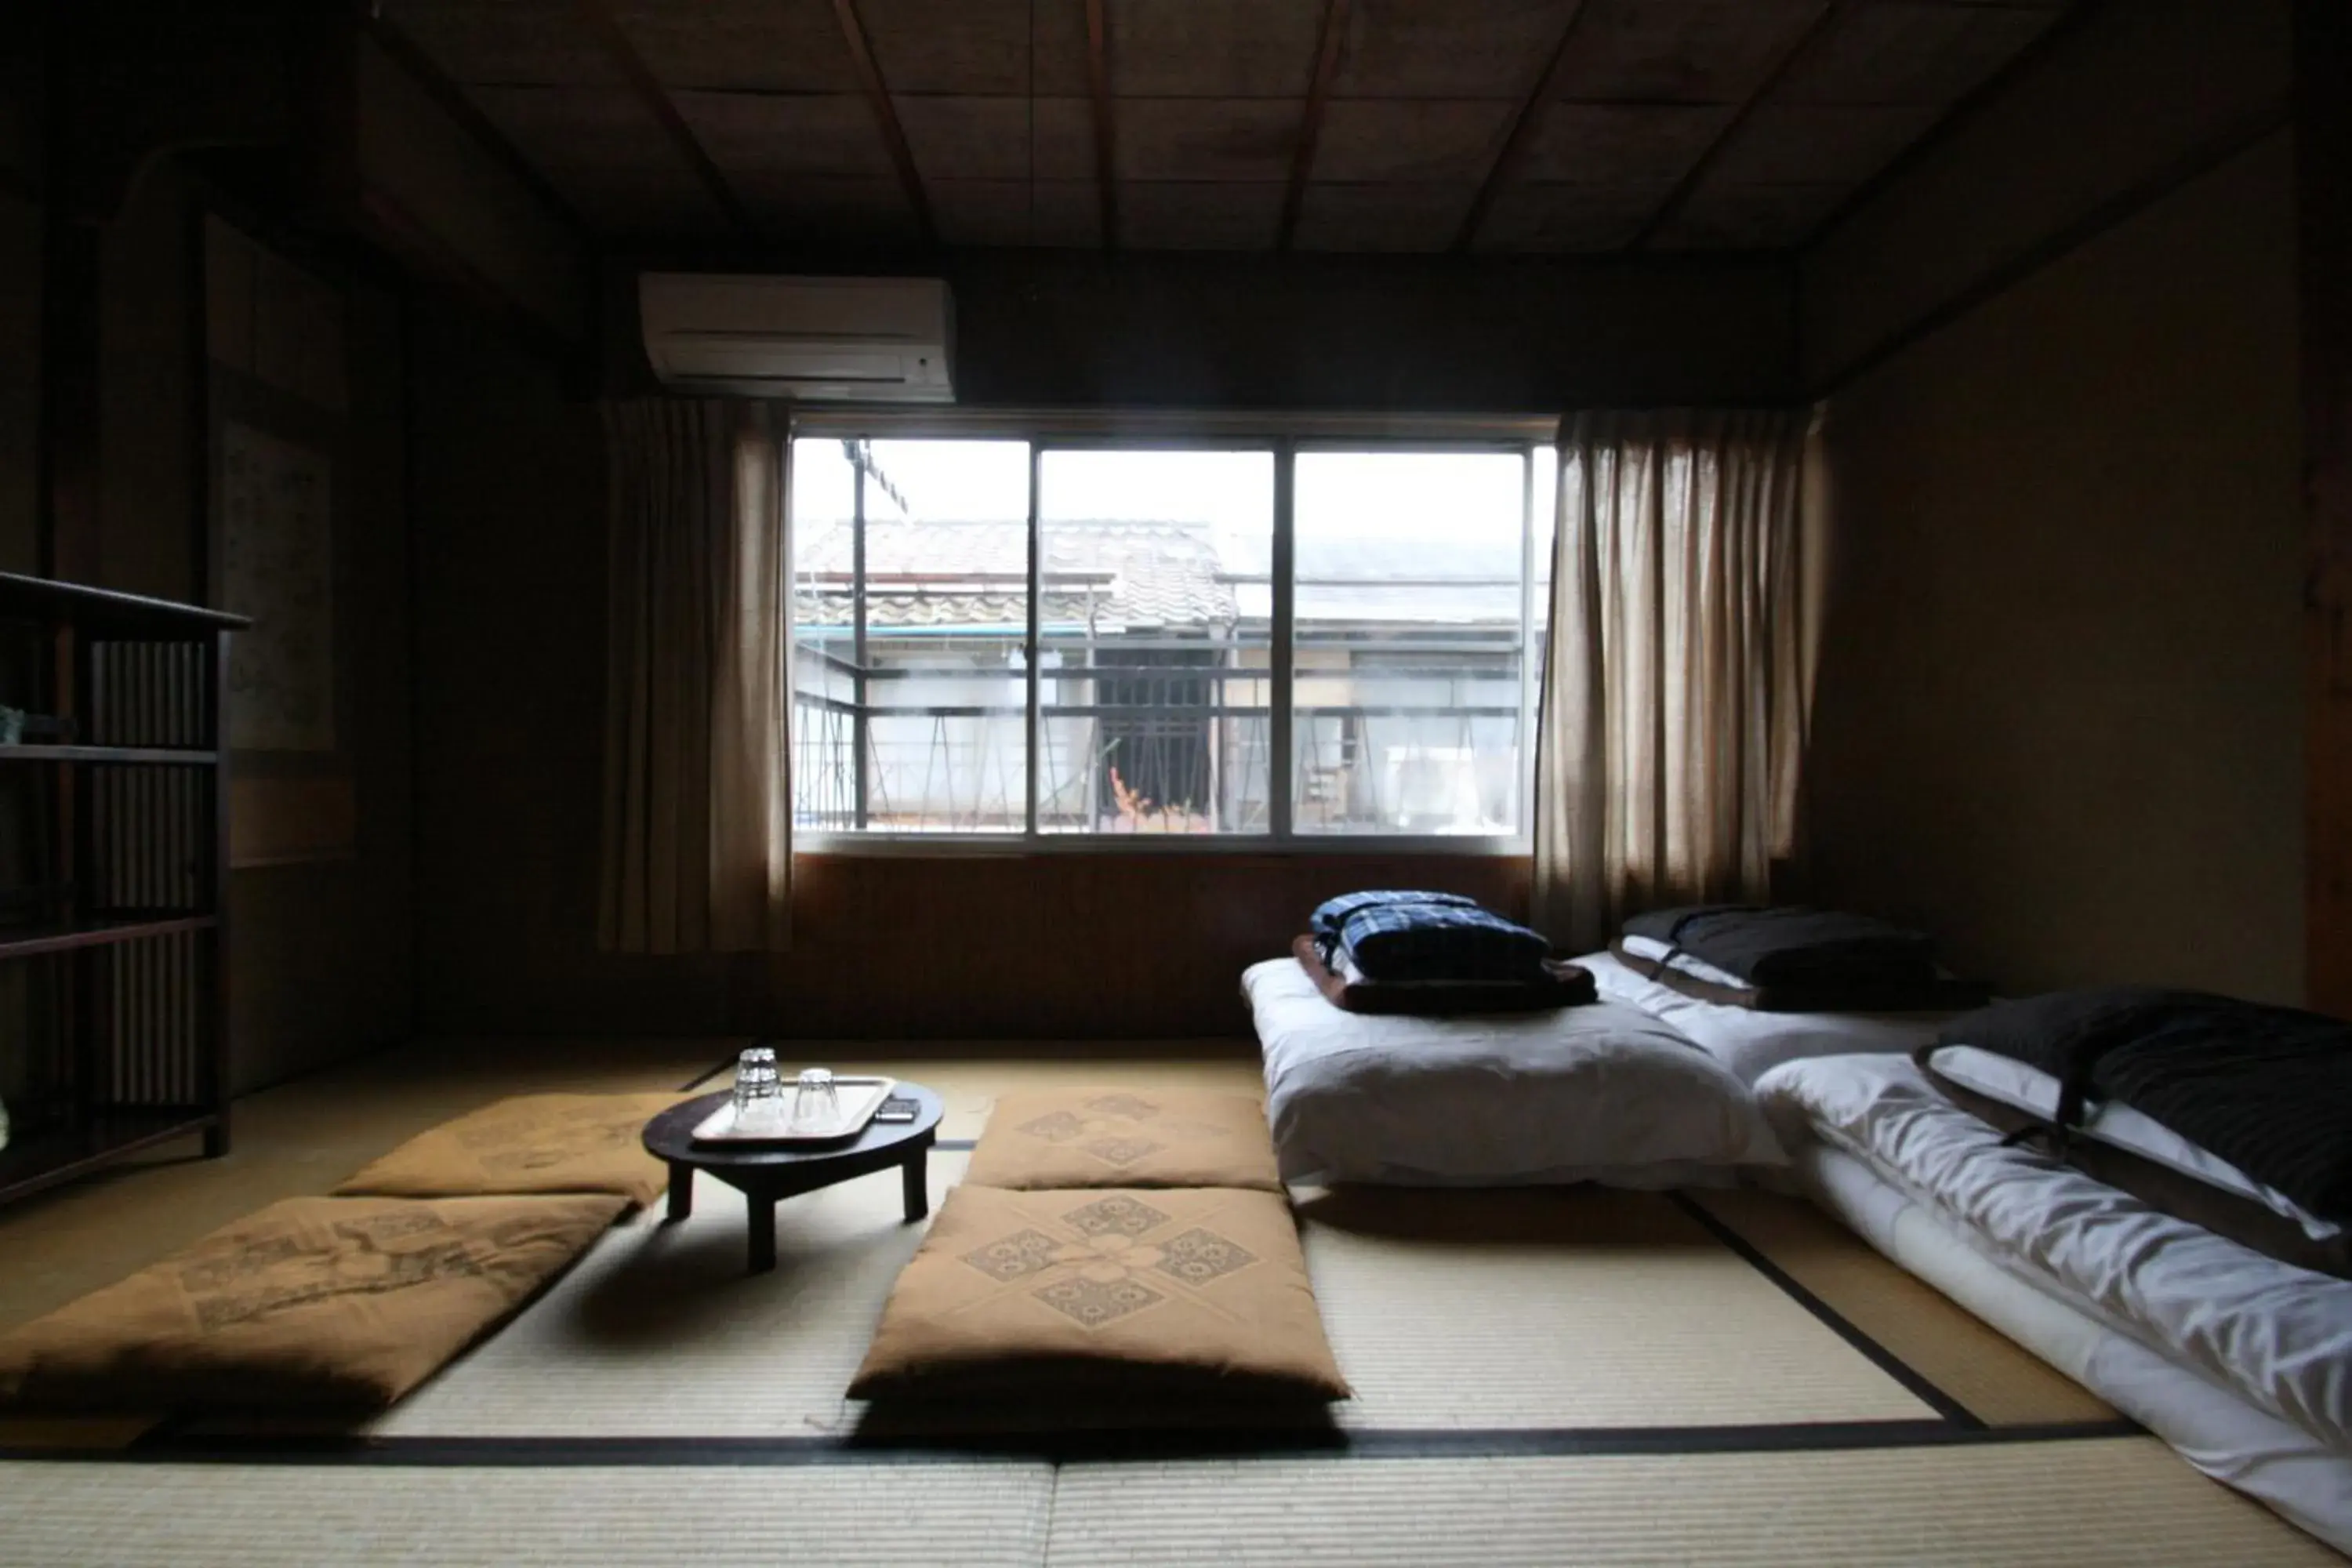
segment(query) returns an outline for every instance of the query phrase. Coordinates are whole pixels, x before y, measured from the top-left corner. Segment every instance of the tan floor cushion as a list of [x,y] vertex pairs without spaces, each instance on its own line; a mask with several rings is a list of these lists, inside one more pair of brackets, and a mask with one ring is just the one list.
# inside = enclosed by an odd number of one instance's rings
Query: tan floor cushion
[[282,1201],[219,1230],[167,1258],[0,1337],[0,1407],[75,1411],[165,1410],[202,1406],[352,1412],[385,1407],[438,1369],[582,1254],[626,1206],[617,1195],[576,1195],[444,1199],[303,1198]]
[[451,1196],[586,1192],[615,1194],[638,1205],[649,1205],[667,1186],[667,1164],[644,1152],[641,1138],[648,1120],[688,1097],[673,1092],[630,1094],[544,1094],[505,1099],[420,1134],[373,1163],[335,1189],[338,1195]]
[[1012,1189],[1216,1186],[1282,1193],[1273,1146],[1261,1103],[1255,1096],[1185,1089],[1075,1089],[1009,1094],[999,1100],[972,1155],[965,1181],[975,1184]]
[[1346,1398],[1350,1394],[1329,1349],[1286,1201],[1269,1194],[1226,1189],[1008,1192],[965,1183],[950,1191],[920,1248],[901,1275],[850,1393],[853,1397],[1067,1393],[1118,1393]]

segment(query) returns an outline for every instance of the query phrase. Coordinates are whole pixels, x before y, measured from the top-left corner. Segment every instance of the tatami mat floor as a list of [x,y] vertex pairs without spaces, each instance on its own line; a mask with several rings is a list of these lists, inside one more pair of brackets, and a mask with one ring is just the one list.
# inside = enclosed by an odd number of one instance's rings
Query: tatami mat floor
[[980,1461],[925,1465],[914,1479],[905,1467],[883,1464],[776,1469],[734,1466],[606,1466],[485,1469],[469,1467],[295,1467],[237,1464],[146,1465],[133,1470],[65,1464],[0,1466],[0,1556],[16,1568],[69,1564],[105,1568],[315,1568],[360,1563],[498,1564],[502,1568],[604,1568],[682,1563],[696,1568],[766,1568],[781,1563],[863,1568],[915,1563],[957,1564],[959,1568],[1032,1568],[1045,1558],[1055,1474],[1041,1462]]
[[1994,1426],[2115,1420],[2118,1414],[2099,1397],[2019,1348],[1938,1291],[1886,1261],[1832,1219],[1809,1205],[1761,1192],[1694,1193],[1688,1202],[1751,1247],[1789,1283],[1808,1293],[1873,1342],[1980,1420]]
[[[269,1202],[324,1191],[404,1139],[475,1107],[509,1095],[559,1089],[592,1092],[675,1089],[714,1070],[745,1042],[705,1037],[670,1040],[456,1040],[424,1043],[371,1056],[243,1099],[236,1103],[232,1152],[218,1161],[198,1159],[194,1141],[0,1210],[0,1330],[15,1325],[99,1288]],[[997,1094],[1060,1081],[1186,1083],[1255,1091],[1262,1087],[1255,1059],[1241,1041],[1107,1044],[1095,1060],[1080,1046],[1041,1056],[926,1054],[846,1044],[803,1046],[810,1060],[914,1079],[939,1090],[948,1105],[941,1139],[976,1137]]]
[[1048,1561],[1055,1568],[1173,1568],[1188,1564],[1490,1568],[1496,1564],[1706,1564],[1734,1568],[1882,1568],[1888,1564],[2045,1565],[2064,1568],[2332,1563],[2341,1559],[2217,1484],[2189,1472],[2154,1438],[1937,1450],[1492,1458],[1473,1465],[1429,1459],[1288,1460],[1065,1467],[1055,1489]]
[[[773,1275],[743,1273],[741,1199],[709,1183],[682,1226],[635,1215],[515,1321],[373,1425],[338,1434],[202,1423],[0,1422],[0,1560],[10,1563],[625,1563],[647,1561],[1015,1563],[2285,1563],[2339,1560],[2271,1515],[2200,1477],[2103,1405],[1800,1203],[1757,1194],[1301,1192],[1301,1235],[1336,1352],[1359,1394],[1319,1430],[1179,1418],[999,1405],[908,1418],[842,1398],[882,1301],[922,1229],[900,1223],[897,1180],[887,1172],[785,1203]],[[92,1289],[267,1201],[324,1188],[410,1133],[495,1097],[545,1089],[679,1089],[725,1060],[736,1042],[696,1040],[492,1047],[468,1041],[369,1060],[241,1103],[236,1152],[223,1162],[163,1161],[0,1212],[0,1328]],[[1007,1089],[1086,1082],[1257,1087],[1256,1065],[1228,1042],[1139,1055],[957,1058],[814,1047],[810,1056],[929,1083],[948,1100],[943,1141],[970,1140]],[[961,1175],[966,1155],[943,1148],[930,1161],[934,1201]]]

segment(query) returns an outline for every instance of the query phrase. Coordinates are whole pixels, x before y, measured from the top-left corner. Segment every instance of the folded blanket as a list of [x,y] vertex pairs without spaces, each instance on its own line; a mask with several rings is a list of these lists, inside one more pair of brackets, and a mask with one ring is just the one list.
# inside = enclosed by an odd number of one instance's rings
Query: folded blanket
[[1968,1045],[2028,1063],[2060,1081],[2052,1136],[2063,1149],[2092,1100],[2116,1100],[2150,1118],[2329,1223],[2352,1224],[2352,1025],[2326,1016],[2189,991],[2125,986],[2070,990],[1986,1009],[1953,1021],[1938,1035],[1938,1045]]
[[1356,908],[1339,925],[1339,942],[1368,979],[1391,983],[1437,980],[1532,981],[1541,979],[1550,944],[1540,935],[1476,906],[1391,903]]
[[1930,937],[1865,916],[1793,906],[1769,909],[1715,905],[1665,909],[1633,917],[1625,922],[1624,933],[1662,941],[1755,985],[1892,984],[1908,981],[1927,985],[1937,977],[1934,943]]
[[1368,1015],[1439,1016],[1542,1011],[1596,1002],[1597,985],[1591,973],[1577,965],[1546,959],[1538,980],[1385,982],[1370,980],[1349,964],[1346,952],[1339,953],[1340,970],[1328,966],[1312,934],[1296,938],[1292,951],[1297,962],[1327,999],[1344,1011]]
[[1870,1014],[1944,1013],[1981,1006],[1990,994],[1987,985],[1935,973],[1924,980],[1916,975],[1881,976],[1750,984],[1690,953],[1653,938],[1627,934],[1612,942],[1609,952],[1627,971],[1700,1002],[1763,1013],[1791,1014]]

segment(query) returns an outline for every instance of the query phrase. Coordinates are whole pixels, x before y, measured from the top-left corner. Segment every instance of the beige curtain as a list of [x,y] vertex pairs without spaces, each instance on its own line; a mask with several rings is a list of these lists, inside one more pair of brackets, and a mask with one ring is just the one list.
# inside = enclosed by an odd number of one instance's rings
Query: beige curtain
[[1535,920],[1555,942],[1581,952],[1605,944],[1629,912],[1677,902],[1759,900],[1769,896],[1773,864],[1792,853],[1804,719],[1800,491],[1807,418],[1801,413],[1664,412],[1580,416],[1565,423],[1537,768]]
[[654,953],[781,951],[789,942],[790,826],[786,513],[786,446],[782,418],[760,404],[665,399],[609,404],[605,410],[611,514],[607,724],[600,940],[606,951]]

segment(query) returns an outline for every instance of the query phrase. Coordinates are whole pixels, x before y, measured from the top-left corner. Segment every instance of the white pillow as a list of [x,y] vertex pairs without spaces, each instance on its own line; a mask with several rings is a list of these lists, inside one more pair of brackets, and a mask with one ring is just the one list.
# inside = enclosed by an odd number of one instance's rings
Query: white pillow
[[[2245,1197],[2297,1224],[2313,1240],[2328,1241],[2341,1235],[2341,1227],[2310,1214],[2286,1195],[2259,1183],[2231,1164],[2131,1107],[2109,1100],[2092,1108],[2079,1131],[2108,1145],[2129,1152],[2214,1187]],[[1942,1046],[1928,1057],[1934,1071],[1961,1087],[2013,1108],[2046,1119],[2054,1115],[2062,1087],[2055,1078],[2029,1064],[1969,1045]]]
[[1743,991],[1749,989],[1751,983],[1710,963],[1692,953],[1676,950],[1671,943],[1645,936],[1626,933],[1619,939],[1625,950],[1637,957],[1662,963],[1671,961],[1669,967],[1699,981]]
[[1951,1013],[1891,1014],[1773,1013],[1700,1000],[1634,971],[1606,951],[1579,957],[1574,962],[1592,973],[1601,997],[1635,1006],[1685,1035],[1750,1085],[1780,1063],[1809,1058],[1855,1054],[1909,1053],[1931,1042]]

